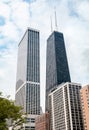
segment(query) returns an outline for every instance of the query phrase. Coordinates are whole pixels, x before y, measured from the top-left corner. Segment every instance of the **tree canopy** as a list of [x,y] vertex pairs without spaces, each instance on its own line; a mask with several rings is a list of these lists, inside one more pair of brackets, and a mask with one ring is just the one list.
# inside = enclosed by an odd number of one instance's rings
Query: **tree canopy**
[[16,106],[13,101],[12,101],[8,99],[3,97],[0,91],[0,130],[7,130],[8,128],[8,126],[7,121],[10,120],[11,120],[12,124],[14,123],[13,127],[14,126],[15,128],[15,126],[20,124],[23,123],[22,112],[21,110],[23,109],[19,106]]

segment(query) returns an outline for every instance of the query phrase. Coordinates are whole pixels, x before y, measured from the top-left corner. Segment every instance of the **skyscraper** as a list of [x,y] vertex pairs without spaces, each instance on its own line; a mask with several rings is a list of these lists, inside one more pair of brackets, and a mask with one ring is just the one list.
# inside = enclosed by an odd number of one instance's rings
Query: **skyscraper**
[[56,85],[61,84],[61,83],[71,81],[69,71],[67,59],[65,47],[63,35],[62,33],[55,31],[49,36],[49,37],[47,41],[47,47],[46,62],[46,111],[48,108],[48,95],[52,89],[55,89]]
[[67,82],[67,83],[62,84],[58,86],[58,88],[49,94],[49,106],[50,122],[50,130],[84,130],[83,124],[82,113],[80,98],[80,93],[81,85],[76,83],[71,83]]
[[[30,114],[30,118],[29,120],[33,122],[33,120],[36,120],[32,118],[35,118],[35,115],[39,115],[40,113],[40,53],[39,36],[39,31],[36,31],[38,30],[28,28],[20,42],[18,46],[18,53],[17,70],[16,87],[16,94],[15,96],[16,100],[16,104],[22,106],[23,108],[24,113]],[[32,129],[30,127],[30,130],[34,130],[34,126],[33,124]],[[28,129],[28,126],[27,127]]]

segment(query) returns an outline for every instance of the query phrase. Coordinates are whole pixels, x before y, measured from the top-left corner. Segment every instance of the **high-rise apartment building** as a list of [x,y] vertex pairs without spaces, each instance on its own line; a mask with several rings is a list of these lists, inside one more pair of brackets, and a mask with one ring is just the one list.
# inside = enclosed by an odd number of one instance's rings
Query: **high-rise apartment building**
[[[30,114],[30,119],[28,119],[26,120],[33,121],[29,124],[34,123],[35,117],[40,114],[40,52],[39,35],[39,31],[36,31],[38,30],[28,28],[20,42],[18,46],[18,53],[17,70],[16,87],[16,93],[15,97],[16,101],[16,104],[22,106],[23,108],[24,113]],[[34,130],[34,126],[35,128],[34,124],[30,129],[30,130]],[[26,129],[27,130],[29,129],[29,126],[27,126]]]
[[89,130],[89,85],[87,85],[80,90],[81,100],[82,111],[83,115],[84,129],[85,130]]
[[36,122],[35,120],[36,125],[35,123],[35,129],[38,130],[50,130],[50,124],[49,117],[49,113],[47,112],[45,113],[40,115],[36,117]]
[[49,36],[49,37],[47,41],[47,47],[46,62],[46,111],[48,108],[48,95],[52,89],[55,89],[56,85],[60,84],[64,82],[69,82],[71,81],[70,76],[68,64],[66,53],[65,45],[63,35],[62,33],[55,31]]
[[66,83],[59,85],[57,89],[53,91],[49,94],[49,105],[50,121],[50,130],[84,130],[83,125],[82,114],[80,98],[80,93],[81,85],[79,84],[67,82],[68,83]]

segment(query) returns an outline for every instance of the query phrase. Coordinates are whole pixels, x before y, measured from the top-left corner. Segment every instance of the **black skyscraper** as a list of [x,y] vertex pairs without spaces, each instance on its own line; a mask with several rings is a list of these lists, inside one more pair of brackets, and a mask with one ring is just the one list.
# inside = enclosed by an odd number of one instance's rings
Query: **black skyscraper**
[[55,89],[56,85],[61,84],[61,83],[71,81],[70,76],[68,65],[66,53],[64,41],[63,34],[59,32],[55,31],[54,31],[49,37],[47,41],[47,48],[46,63],[46,110],[48,110],[48,94],[49,94],[51,90]]

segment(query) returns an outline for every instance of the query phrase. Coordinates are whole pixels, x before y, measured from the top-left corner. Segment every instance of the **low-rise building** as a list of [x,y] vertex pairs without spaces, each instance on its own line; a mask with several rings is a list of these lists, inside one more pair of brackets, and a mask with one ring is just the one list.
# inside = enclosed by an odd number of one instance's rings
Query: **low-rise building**
[[80,84],[67,82],[67,83],[62,84],[58,86],[56,90],[52,91],[49,95],[49,105],[50,121],[50,130],[84,130],[83,125],[82,114],[80,98],[80,92],[81,86]]
[[89,85],[84,86],[81,90],[80,89],[81,99],[82,110],[83,116],[84,126],[84,130],[89,130]]
[[38,116],[37,117],[35,123],[35,130],[50,130],[49,127],[50,126],[49,123],[49,113],[47,112]]

